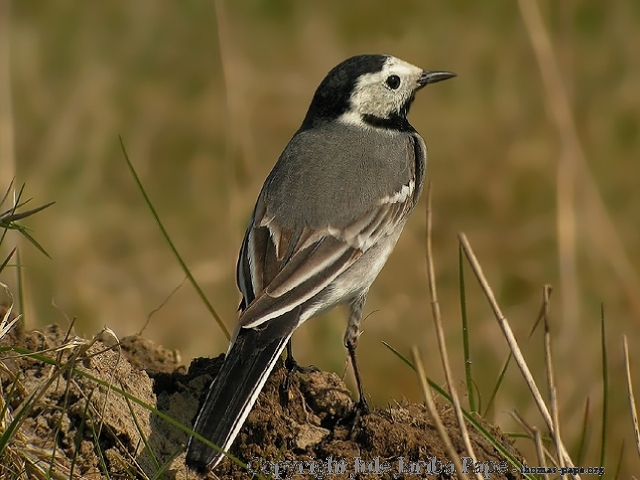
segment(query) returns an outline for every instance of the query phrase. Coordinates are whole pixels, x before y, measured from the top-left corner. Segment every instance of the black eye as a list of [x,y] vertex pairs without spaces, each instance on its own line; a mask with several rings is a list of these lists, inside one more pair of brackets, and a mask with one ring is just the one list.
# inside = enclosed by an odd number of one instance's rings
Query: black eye
[[400,85],[401,81],[398,75],[390,75],[386,80],[386,84],[393,90],[397,89]]

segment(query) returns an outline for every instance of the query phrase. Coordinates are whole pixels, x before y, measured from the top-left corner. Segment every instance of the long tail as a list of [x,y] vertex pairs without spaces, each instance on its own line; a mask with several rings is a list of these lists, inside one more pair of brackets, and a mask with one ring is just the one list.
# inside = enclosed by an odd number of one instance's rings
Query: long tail
[[[238,434],[276,362],[298,324],[299,308],[282,316],[268,321],[253,329],[241,329],[218,374],[211,386],[205,401],[195,421],[194,431],[227,452]],[[214,468],[225,456],[192,437],[188,441],[186,461],[187,465],[201,471]]]

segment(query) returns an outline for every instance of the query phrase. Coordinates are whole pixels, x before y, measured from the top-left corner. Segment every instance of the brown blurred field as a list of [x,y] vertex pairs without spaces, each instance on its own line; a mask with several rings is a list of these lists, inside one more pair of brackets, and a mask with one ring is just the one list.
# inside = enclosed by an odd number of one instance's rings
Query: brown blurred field
[[[627,405],[620,335],[629,335],[636,386],[640,386],[640,282],[640,1],[540,1],[570,99],[578,135],[586,155],[586,168],[577,167],[573,184],[558,174],[563,155],[562,138],[549,113],[545,88],[517,2],[307,1],[266,0],[149,2],[12,2],[10,15],[5,1],[0,40],[11,56],[0,79],[1,95],[10,95],[12,110],[1,110],[4,136],[13,129],[14,147],[0,136],[0,189],[3,193],[14,174],[36,205],[56,200],[56,205],[26,223],[54,260],[48,260],[29,244],[20,249],[26,270],[27,323],[33,326],[77,318],[77,331],[89,335],[106,324],[122,337],[140,330],[153,311],[145,336],[181,352],[185,364],[194,356],[213,356],[226,349],[226,340],[185,278],[163,239],[128,170],[119,143],[119,134],[172,238],[217,311],[232,329],[239,299],[234,278],[237,251],[257,193],[282,149],[300,124],[316,86],[331,67],[351,54],[387,52],[423,67],[458,72],[458,79],[425,89],[416,100],[410,119],[429,145],[428,176],[433,183],[434,243],[440,301],[460,392],[464,383],[458,280],[458,231],[465,231],[541,385],[545,383],[541,334],[526,340],[539,308],[544,283],[555,285],[551,310],[563,436],[571,452],[575,452],[586,397],[592,402],[588,452],[582,466],[597,465],[602,401],[599,319],[603,302],[607,320],[611,391],[607,470],[611,474],[625,440],[623,479],[640,470]],[[407,355],[413,343],[423,350],[432,377],[442,380],[427,291],[425,255],[425,197],[371,292],[366,310],[369,314],[359,348],[365,384],[375,403],[382,405],[404,397],[420,399],[416,376],[381,344],[382,339]],[[468,268],[466,278],[474,375],[485,403],[508,351],[505,342]],[[343,311],[309,322],[293,338],[299,362],[342,373],[346,366],[342,338],[346,318]],[[532,423],[543,426],[514,364],[496,403],[495,418],[508,431],[519,430],[509,415],[514,407]],[[574,221],[576,243],[560,255],[558,234]],[[602,215],[590,195],[588,175],[593,176],[606,210]],[[571,195],[573,208],[559,217],[558,193]],[[560,264],[576,259],[575,277]],[[17,291],[13,277],[1,279]]]

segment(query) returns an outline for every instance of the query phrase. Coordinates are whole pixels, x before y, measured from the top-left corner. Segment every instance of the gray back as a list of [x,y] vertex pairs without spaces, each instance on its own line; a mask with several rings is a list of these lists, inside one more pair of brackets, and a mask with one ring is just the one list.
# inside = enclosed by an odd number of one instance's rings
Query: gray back
[[303,131],[295,135],[285,149],[265,183],[260,195],[266,206],[266,217],[276,217],[283,228],[307,226],[313,229],[319,229],[330,225],[337,228],[344,227],[369,211],[383,198],[398,192],[418,174],[415,187],[417,193],[421,189],[424,172],[425,152],[412,137],[418,134],[407,132],[387,132],[372,128],[364,129],[356,125],[350,125],[337,122],[330,122],[316,128]]

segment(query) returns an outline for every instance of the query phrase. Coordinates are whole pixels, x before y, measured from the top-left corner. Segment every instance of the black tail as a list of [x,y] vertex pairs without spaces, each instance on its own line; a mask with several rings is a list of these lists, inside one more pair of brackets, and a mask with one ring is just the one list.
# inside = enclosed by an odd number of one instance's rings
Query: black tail
[[[225,451],[230,447],[246,419],[276,362],[291,336],[298,323],[298,308],[280,317],[270,320],[252,329],[241,329],[232,347],[228,353],[218,375],[212,383],[205,401],[195,421],[194,431]],[[186,461],[187,465],[201,471],[214,468],[225,456],[192,437],[188,441]]]

